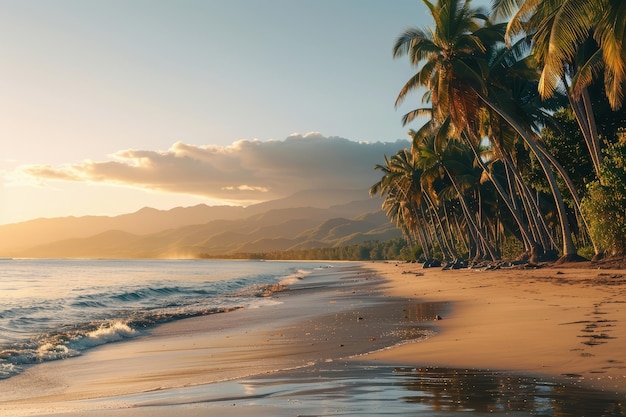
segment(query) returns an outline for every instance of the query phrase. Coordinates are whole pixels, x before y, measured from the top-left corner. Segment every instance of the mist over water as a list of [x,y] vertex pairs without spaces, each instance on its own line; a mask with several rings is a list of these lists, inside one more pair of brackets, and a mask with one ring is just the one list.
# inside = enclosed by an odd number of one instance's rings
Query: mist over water
[[121,341],[141,335],[143,331],[157,324],[179,319],[223,312],[240,308],[253,308],[272,303],[271,289],[283,280],[299,276],[319,267],[320,263],[292,262],[163,260],[61,260],[18,259],[2,261],[0,272],[0,379],[8,378],[22,371],[26,365],[80,355],[85,350],[102,344]]

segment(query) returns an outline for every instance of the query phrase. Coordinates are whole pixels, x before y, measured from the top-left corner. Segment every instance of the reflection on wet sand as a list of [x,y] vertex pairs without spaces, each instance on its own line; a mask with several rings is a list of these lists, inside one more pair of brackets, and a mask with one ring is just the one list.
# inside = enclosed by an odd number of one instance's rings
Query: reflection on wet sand
[[397,368],[347,364],[343,367],[335,364],[289,372],[288,376],[283,377],[279,374],[241,382],[247,394],[239,398],[239,405],[252,404],[261,405],[265,402],[283,411],[287,409],[297,410],[297,415],[317,416],[322,415],[351,415],[355,416],[394,415],[410,415],[414,416],[445,415],[461,412],[466,416],[480,416],[487,414],[525,415],[563,417],[586,416],[626,416],[626,409],[618,397],[573,385],[543,380],[531,377],[487,371],[446,369],[442,368]]
[[481,413],[496,413],[525,412],[534,415],[566,416],[615,415],[622,416],[626,410],[618,398],[575,385],[547,381],[532,377],[486,371],[446,369],[442,368],[400,369],[395,368],[394,372],[408,380],[402,384],[411,393],[403,398],[410,403],[428,404],[435,411],[469,411]]

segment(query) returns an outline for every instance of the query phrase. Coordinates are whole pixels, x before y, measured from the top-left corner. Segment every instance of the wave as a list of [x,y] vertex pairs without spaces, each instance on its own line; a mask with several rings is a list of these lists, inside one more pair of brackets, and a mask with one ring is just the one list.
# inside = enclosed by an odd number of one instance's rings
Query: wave
[[[84,351],[103,344],[124,341],[141,335],[154,326],[176,320],[230,311],[242,308],[256,308],[281,302],[270,297],[275,293],[287,290],[312,271],[292,268],[278,272],[273,264],[238,272],[241,264],[236,264],[228,274],[215,279],[210,273],[205,276],[194,271],[191,279],[179,278],[175,270],[166,278],[133,281],[129,279],[122,282],[106,279],[99,280],[96,285],[85,285],[82,277],[76,279],[79,285],[60,295],[50,278],[37,283],[50,293],[43,292],[44,297],[32,298],[32,302],[22,299],[17,302],[10,298],[0,308],[0,379],[5,379],[22,372],[24,368],[39,363],[81,355]],[[89,269],[97,277],[109,273],[108,262],[102,269]],[[71,263],[61,273],[71,275]],[[161,264],[157,264],[153,273],[163,274],[158,268]],[[125,270],[118,275],[132,277]],[[65,276],[58,274],[58,283]]]
[[311,274],[311,272],[313,271],[300,269],[295,273],[284,277],[280,280],[280,284],[283,285],[287,286],[289,285],[293,285],[301,281],[307,275]]
[[87,323],[60,331],[49,333],[35,337],[25,342],[14,343],[0,350],[0,379],[5,379],[22,372],[25,366],[50,361],[69,358],[80,355],[84,351],[108,343],[118,342],[139,336],[146,330],[156,325],[180,319],[232,311],[242,307],[231,307],[194,310],[184,310],[168,312],[163,310],[150,312],[136,312],[126,319]]
[[81,308],[100,308],[118,304],[121,306],[130,304],[141,303],[145,301],[152,305],[156,300],[165,299],[176,299],[192,295],[199,297],[215,295],[216,291],[212,289],[207,289],[199,287],[183,286],[156,286],[150,287],[125,288],[120,291],[112,293],[104,294],[100,292],[95,292],[91,294],[79,295],[72,301],[71,306]]
[[82,351],[107,343],[115,342],[134,337],[139,334],[127,324],[120,321],[101,323],[96,329],[92,323],[83,329],[72,330],[67,332],[58,332],[41,336],[24,343],[16,344],[0,351],[0,379],[6,379],[23,371],[23,366],[38,363],[68,358],[80,355]]

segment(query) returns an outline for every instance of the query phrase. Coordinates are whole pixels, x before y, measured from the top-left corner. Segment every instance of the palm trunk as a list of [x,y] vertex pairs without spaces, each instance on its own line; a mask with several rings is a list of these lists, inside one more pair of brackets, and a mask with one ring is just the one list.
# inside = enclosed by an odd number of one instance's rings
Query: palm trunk
[[492,174],[480,157],[472,142],[465,135],[461,135],[465,138],[466,143],[474,153],[475,160],[487,175],[511,213],[518,226],[520,233],[525,241],[523,242],[525,246],[530,244],[531,250],[537,250],[537,243],[533,238],[527,224],[523,221],[519,212],[498,180]]
[[505,161],[509,164],[514,176],[517,192],[522,200],[523,204],[527,207],[526,211],[527,217],[532,225],[531,229],[543,247],[544,251],[550,247],[555,248],[557,247],[549,231],[549,229],[541,212],[538,203],[534,197],[532,192],[524,180],[518,168],[507,153],[505,156]]
[[529,207],[527,212],[532,222],[534,223],[534,227],[544,248],[544,250],[550,248],[557,249],[558,246],[553,237],[543,215],[542,214],[537,199],[533,195],[532,191],[524,181],[519,172],[516,172],[516,181],[520,196],[523,200],[525,205]]
[[442,251],[447,260],[452,260],[459,257],[456,251],[450,244],[445,234],[444,228],[440,217],[438,211],[437,207],[427,191],[423,190],[424,195],[431,206],[431,210],[429,210],[436,220],[437,221],[438,229],[444,234],[443,239],[437,232],[437,227],[435,227],[435,235],[440,245]]
[[[572,181],[567,172],[557,160],[544,148],[540,146],[541,151],[557,170],[566,184],[574,201],[576,210],[579,214],[586,229],[588,232],[590,230],[589,225],[585,216],[581,209],[582,202],[578,193]],[[590,233],[588,233],[596,255],[597,255],[601,252]]]
[[445,165],[443,165],[444,170],[450,179],[454,188],[458,195],[459,200],[466,219],[473,230],[476,237],[476,241],[483,247],[489,256],[492,261],[497,260],[490,246],[480,230],[477,227],[470,212],[464,197],[451,174]]
[[534,139],[521,127],[517,121],[497,106],[492,103],[480,93],[476,92],[483,102],[507,122],[524,140],[537,158],[546,176],[557,207],[561,227],[563,250],[563,259],[571,259],[577,257],[577,250],[573,240],[569,223],[562,196],[553,173],[543,154],[539,149]]
[[563,78],[562,80],[568,92],[567,96],[571,107],[573,111],[586,144],[597,176],[600,177],[600,168],[602,160],[598,133],[590,99],[588,89],[584,88],[582,95],[582,100],[576,100],[570,92],[570,88],[568,84],[567,79]]
[[468,259],[470,259],[472,250],[471,246],[471,242],[463,231],[463,230],[460,223],[459,222],[459,216],[454,216],[456,230],[462,240],[464,245],[467,250],[468,254]]
[[[433,233],[433,229],[434,225],[433,225],[432,221],[427,221],[424,228],[422,228],[422,232],[424,236],[427,245],[427,249],[423,249],[425,255],[427,259],[432,259],[432,251],[434,248]],[[423,217],[425,221],[428,215],[424,212],[424,208],[420,204],[420,210]]]

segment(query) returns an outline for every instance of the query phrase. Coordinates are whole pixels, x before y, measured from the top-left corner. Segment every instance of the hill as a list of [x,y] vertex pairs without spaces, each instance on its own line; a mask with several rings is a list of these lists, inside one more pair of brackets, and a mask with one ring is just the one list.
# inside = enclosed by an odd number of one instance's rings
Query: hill
[[399,232],[391,225],[380,209],[380,200],[369,197],[365,190],[307,190],[286,198],[267,202],[247,207],[213,206],[202,205],[163,211],[145,208],[134,213],[111,217],[101,216],[72,217],[51,219],[38,219],[22,223],[0,226],[0,257],[75,258],[193,258],[202,253],[215,255],[264,251],[278,251],[317,247],[332,247],[372,240],[385,240],[400,236]]

